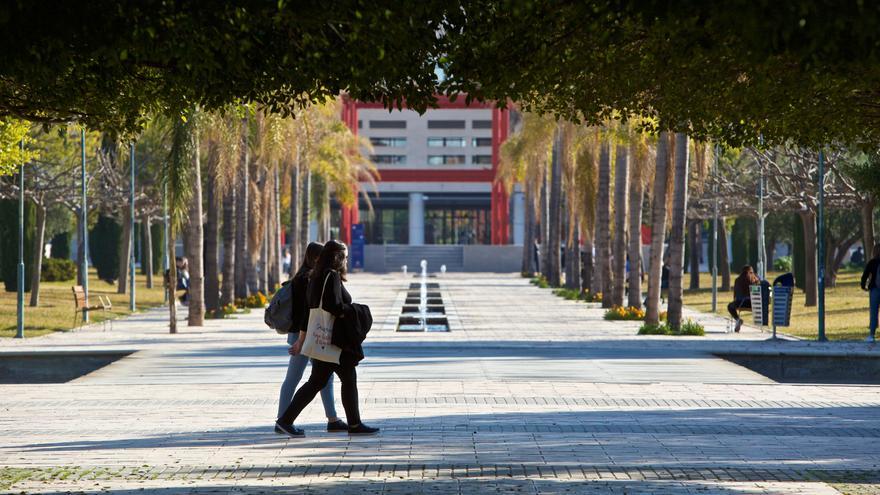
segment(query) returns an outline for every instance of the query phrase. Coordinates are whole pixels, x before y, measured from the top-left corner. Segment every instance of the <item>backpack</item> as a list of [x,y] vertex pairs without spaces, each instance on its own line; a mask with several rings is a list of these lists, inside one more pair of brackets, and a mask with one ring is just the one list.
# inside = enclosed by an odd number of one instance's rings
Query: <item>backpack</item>
[[292,300],[293,294],[292,285],[288,280],[276,291],[264,313],[264,321],[270,328],[275,329],[278,334],[287,334],[293,326],[293,315]]

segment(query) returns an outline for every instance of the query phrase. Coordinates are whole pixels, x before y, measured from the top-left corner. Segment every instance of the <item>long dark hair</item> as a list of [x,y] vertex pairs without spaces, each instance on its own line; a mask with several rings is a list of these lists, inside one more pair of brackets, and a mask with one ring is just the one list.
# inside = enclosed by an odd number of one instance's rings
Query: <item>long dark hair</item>
[[339,273],[341,281],[346,281],[346,258],[347,246],[343,243],[335,240],[331,240],[324,244],[323,248],[315,264],[315,267],[310,276],[313,279],[321,277],[329,270],[333,270]]
[[294,277],[294,278],[302,276],[309,276],[311,271],[314,267],[323,249],[323,244],[316,242],[310,242],[307,246],[301,264]]

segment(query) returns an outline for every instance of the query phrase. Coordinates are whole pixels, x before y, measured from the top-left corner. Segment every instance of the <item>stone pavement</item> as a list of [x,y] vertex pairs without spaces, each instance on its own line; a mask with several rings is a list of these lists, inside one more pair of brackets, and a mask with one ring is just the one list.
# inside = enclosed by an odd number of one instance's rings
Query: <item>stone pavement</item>
[[278,390],[287,365],[285,340],[263,325],[261,311],[227,320],[208,321],[204,327],[168,336],[161,309],[136,315],[105,331],[98,327],[21,341],[2,340],[0,352],[115,350],[138,351],[104,368],[65,384],[0,385],[0,467],[0,489],[13,493],[107,492],[112,493],[541,493],[875,493],[880,479],[880,386],[783,385],[716,357],[711,352],[739,350],[878,353],[867,344],[770,343],[754,328],[739,334],[724,334],[725,320],[693,313],[714,332],[702,338],[636,337],[638,322],[604,322],[601,309],[559,298],[514,275],[448,274],[439,280],[452,330],[448,333],[398,333],[393,330],[411,277],[355,274],[347,285],[356,300],[371,305],[376,323],[366,346],[367,358],[358,369],[361,410],[366,423],[383,428],[379,436],[358,438],[324,432],[320,401],[314,401],[297,423],[308,431],[306,439],[288,439],[272,433]]

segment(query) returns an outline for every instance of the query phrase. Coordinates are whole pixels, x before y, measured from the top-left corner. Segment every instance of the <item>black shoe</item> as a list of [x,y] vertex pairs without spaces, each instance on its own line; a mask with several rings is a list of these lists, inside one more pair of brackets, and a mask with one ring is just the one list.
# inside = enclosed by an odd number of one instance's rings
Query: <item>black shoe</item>
[[305,435],[304,430],[296,428],[291,424],[286,425],[276,422],[275,429],[276,432],[282,434],[287,435],[291,437],[304,437]]
[[347,423],[341,420],[337,420],[332,422],[328,422],[327,427],[327,432],[345,432],[349,430],[349,427]]
[[362,423],[355,427],[349,427],[348,430],[349,435],[371,435],[376,434],[381,430],[378,428],[370,427],[365,425]]

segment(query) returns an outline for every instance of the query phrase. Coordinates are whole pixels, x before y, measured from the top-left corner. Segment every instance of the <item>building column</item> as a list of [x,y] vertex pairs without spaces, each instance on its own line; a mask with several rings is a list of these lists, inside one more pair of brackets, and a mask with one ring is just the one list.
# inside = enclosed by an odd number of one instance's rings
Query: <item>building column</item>
[[425,236],[424,215],[425,211],[424,204],[424,195],[420,192],[415,192],[409,194],[409,245],[425,245]]
[[[500,245],[508,244],[510,240],[509,211],[509,197],[502,183],[496,180],[492,185],[491,204],[491,244]],[[500,146],[507,139],[509,131],[509,111],[505,109],[493,108],[492,113],[492,167],[493,173],[497,173],[500,160]]]
[[513,244],[522,245],[525,239],[525,204],[524,193],[520,191],[516,191],[513,196]]

